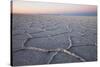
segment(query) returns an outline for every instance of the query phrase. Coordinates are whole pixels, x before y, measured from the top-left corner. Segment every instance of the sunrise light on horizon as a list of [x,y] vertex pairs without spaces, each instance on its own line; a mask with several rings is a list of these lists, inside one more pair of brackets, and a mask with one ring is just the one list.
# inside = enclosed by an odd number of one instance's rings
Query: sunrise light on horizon
[[69,4],[57,3],[41,2],[30,1],[18,0],[13,0],[13,4],[12,9],[13,7],[12,13],[27,14],[67,14],[80,15],[78,14],[84,15],[88,15],[86,14],[91,15],[97,15],[97,7],[94,5],[79,5],[75,4],[77,5],[73,4]]

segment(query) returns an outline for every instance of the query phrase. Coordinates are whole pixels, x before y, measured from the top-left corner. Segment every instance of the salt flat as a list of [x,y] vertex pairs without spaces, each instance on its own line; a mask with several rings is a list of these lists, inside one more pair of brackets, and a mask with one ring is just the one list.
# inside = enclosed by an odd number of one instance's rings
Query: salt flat
[[[86,61],[96,61],[97,59],[97,17],[95,16],[73,16],[55,15],[27,15],[17,14],[13,14],[12,23],[12,55],[13,65],[17,66],[20,65],[30,65],[45,64],[64,63],[79,62],[83,62],[82,59],[83,59]],[[42,49],[49,50],[56,49],[58,48],[63,50],[56,52],[58,51],[50,51],[44,52],[40,50]],[[39,52],[37,49],[25,49],[28,47],[33,47],[40,48]],[[63,49],[65,49],[72,53],[72,54],[68,53],[65,53]],[[77,55],[78,57],[74,56]],[[73,55],[74,52],[75,55]]]

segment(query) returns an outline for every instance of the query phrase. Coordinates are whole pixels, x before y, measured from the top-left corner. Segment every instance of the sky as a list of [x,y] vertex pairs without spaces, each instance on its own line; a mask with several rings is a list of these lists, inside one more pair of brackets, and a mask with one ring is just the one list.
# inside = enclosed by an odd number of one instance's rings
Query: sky
[[25,1],[23,0],[13,0],[13,4],[12,9],[13,7],[12,13],[25,14],[56,14],[71,15],[83,15],[96,16],[97,14],[97,6],[93,5],[83,5],[71,4],[61,3],[57,3],[43,2],[30,1],[26,0]]

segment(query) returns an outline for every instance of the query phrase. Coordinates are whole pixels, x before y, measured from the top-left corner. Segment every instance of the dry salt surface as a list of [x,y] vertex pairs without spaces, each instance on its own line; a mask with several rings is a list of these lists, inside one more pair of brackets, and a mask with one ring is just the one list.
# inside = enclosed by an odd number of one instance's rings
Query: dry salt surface
[[13,14],[12,23],[12,65],[17,66],[28,65],[32,65],[49,64],[64,63],[81,62],[96,61],[97,59],[97,17],[95,16],[73,16],[55,15],[27,15],[17,14]]

